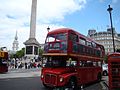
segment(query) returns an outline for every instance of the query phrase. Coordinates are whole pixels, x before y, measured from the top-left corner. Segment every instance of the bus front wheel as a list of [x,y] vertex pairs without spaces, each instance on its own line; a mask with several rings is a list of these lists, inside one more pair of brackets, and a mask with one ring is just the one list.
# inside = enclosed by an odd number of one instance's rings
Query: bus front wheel
[[43,86],[46,88],[50,88],[50,87],[43,83]]
[[68,87],[73,90],[77,90],[78,86],[77,85],[76,79],[72,78],[69,80],[69,82]]

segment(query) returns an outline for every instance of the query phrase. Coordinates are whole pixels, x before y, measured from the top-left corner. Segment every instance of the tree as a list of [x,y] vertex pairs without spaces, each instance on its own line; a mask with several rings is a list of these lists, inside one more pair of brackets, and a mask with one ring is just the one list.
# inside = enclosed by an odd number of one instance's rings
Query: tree
[[39,54],[41,57],[43,53],[43,49],[40,48],[39,50]]
[[21,58],[24,56],[25,48],[22,48],[22,49],[16,52],[16,57]]
[[108,63],[108,55],[105,55],[104,58],[104,62],[107,63]]
[[117,49],[116,52],[120,52],[120,49]]
[[14,58],[14,54],[10,54],[10,58],[9,56],[10,59]]

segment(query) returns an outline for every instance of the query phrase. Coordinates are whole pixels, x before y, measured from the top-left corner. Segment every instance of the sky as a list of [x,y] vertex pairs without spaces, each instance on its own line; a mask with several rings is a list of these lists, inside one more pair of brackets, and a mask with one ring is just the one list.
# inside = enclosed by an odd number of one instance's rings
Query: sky
[[[80,33],[86,35],[88,34],[88,30],[91,29],[96,29],[97,32],[104,31],[106,31],[108,27],[109,25],[110,27],[110,19],[109,14],[107,10],[109,4],[113,8],[112,12],[113,28],[114,26],[116,30],[119,34],[120,32],[120,0],[37,0],[37,11],[36,30],[36,38],[39,43],[42,44],[45,42],[45,38],[47,34],[47,28],[49,25],[51,32],[53,29],[66,27],[67,28],[71,28]],[[28,41],[30,30],[30,24],[31,6],[32,0],[0,0],[0,47],[2,47],[4,46],[8,48],[8,50],[12,50],[12,44],[14,40],[17,31],[19,45],[19,49],[20,49],[26,46],[23,44],[27,39]]]

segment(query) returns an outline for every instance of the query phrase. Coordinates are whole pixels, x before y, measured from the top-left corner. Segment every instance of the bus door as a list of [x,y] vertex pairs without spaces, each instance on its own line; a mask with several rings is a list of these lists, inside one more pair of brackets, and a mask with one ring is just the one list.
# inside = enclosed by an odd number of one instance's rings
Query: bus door
[[110,90],[120,90],[120,53],[115,53],[108,56],[108,70],[109,82],[109,86]]

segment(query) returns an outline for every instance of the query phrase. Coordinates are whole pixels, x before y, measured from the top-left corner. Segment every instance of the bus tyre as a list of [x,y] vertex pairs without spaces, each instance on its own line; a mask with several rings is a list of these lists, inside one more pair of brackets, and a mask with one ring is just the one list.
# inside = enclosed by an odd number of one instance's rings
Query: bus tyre
[[69,81],[69,85],[68,83],[69,86],[68,87],[73,90],[79,90],[76,88],[78,88],[76,80],[73,78],[72,77]]
[[43,83],[43,86],[46,88],[50,88],[50,87]]
[[101,73],[98,73],[97,77],[97,81],[100,82],[102,78],[102,77]]

